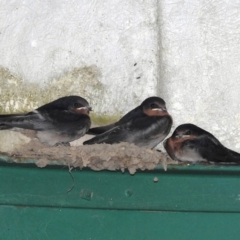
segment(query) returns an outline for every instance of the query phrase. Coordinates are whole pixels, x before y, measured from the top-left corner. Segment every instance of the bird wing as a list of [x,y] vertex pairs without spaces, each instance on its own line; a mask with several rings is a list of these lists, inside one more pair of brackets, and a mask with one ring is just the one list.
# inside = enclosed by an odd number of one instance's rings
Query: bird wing
[[172,124],[172,118],[168,115],[164,116],[150,116],[152,117],[147,116],[140,118],[136,119],[133,123],[133,127],[132,129],[135,134],[138,134],[137,138],[138,137],[140,137],[150,139],[154,137],[159,134],[165,134],[167,135],[170,131]]
[[140,108],[139,106],[134,109],[130,111],[121,118],[118,122],[119,124],[123,124],[127,123],[131,121],[134,121],[140,118],[144,118],[142,117],[146,116]]
[[115,127],[115,123],[111,124],[99,127],[95,127],[90,129],[89,130],[87,133],[87,134],[94,135],[101,134],[109,130],[110,130]]
[[197,151],[198,151],[201,156],[206,159],[210,162],[223,163],[236,163],[234,164],[240,163],[240,154],[237,153],[223,146],[214,136],[210,136],[206,134],[203,135],[198,137],[194,139],[190,140],[185,143],[188,147],[193,149],[193,148]]
[[[24,114],[22,114],[0,115],[0,130],[14,128],[21,128],[35,130],[39,131],[44,130],[54,130],[58,129],[62,131],[67,131],[71,130],[74,131],[79,130],[86,127],[87,123],[90,127],[90,121],[89,116],[81,114],[75,114],[68,111],[65,111],[54,109],[51,111],[47,110],[43,110],[39,111],[37,110]],[[80,124],[82,120],[84,124]]]
[[117,126],[103,133],[96,136],[89,140],[84,142],[83,144],[85,145],[94,144],[103,143],[107,143],[111,144],[113,143],[117,143],[121,142],[124,137],[124,133],[126,132],[126,129],[123,128],[123,126]]
[[44,128],[44,130],[49,129],[57,129],[62,131],[60,132],[75,132],[84,129],[84,133],[85,132],[89,129],[91,123],[90,120],[89,116],[84,114],[78,114],[65,110],[66,111],[55,109],[51,110],[53,111],[46,111],[42,110],[41,112],[41,116],[43,121],[37,124],[42,128]]
[[[16,114],[0,115],[0,130],[14,128],[37,129],[36,128],[36,124],[42,121],[43,121],[41,115],[36,111],[31,112],[26,114]],[[39,128],[38,126],[37,128]]]
[[144,114],[141,110],[140,107],[136,107],[136,108],[132,110],[125,115],[117,122],[107,125],[99,127],[91,128],[88,132],[87,134],[101,134],[114,128],[114,127],[122,125],[132,121],[133,120],[144,116]]
[[145,117],[134,120],[136,121],[131,121],[127,123],[117,126],[89,140],[84,142],[84,144],[106,143],[113,144],[113,143],[126,142],[135,143],[139,141],[144,140],[152,139],[154,135],[159,134],[163,134],[167,135],[170,130],[171,126],[170,119],[168,116],[162,117],[151,117],[145,116]]

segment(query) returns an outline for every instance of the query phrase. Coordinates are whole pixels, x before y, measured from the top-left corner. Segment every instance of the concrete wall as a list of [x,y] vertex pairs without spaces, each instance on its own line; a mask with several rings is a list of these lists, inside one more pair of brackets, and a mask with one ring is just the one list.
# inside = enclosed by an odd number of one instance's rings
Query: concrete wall
[[239,65],[240,59],[240,1],[194,0],[151,0],[147,1],[111,0],[96,1],[92,0],[54,0],[42,2],[29,0],[21,1],[10,1],[2,0],[0,8],[0,51],[1,55],[0,62],[0,112],[7,112],[27,111],[58,97],[71,94],[81,95],[89,100],[97,115],[118,116],[133,108],[148,96],[157,95],[163,97],[167,103],[169,111],[173,116],[176,126],[181,123],[192,122],[212,132],[226,145],[231,148],[240,151],[240,96]]
[[[93,0],[53,0],[41,2],[32,0],[18,1],[12,1],[2,0],[0,10],[1,18],[0,27],[1,31],[0,46],[1,55],[0,62],[1,66],[8,69],[12,75],[18,79],[12,83],[6,83],[5,77],[0,81],[4,83],[5,91],[10,91],[11,85],[19,89],[13,100],[15,105],[16,97],[26,99],[29,103],[29,93],[23,93],[21,88],[28,89],[35,97],[30,99],[31,105],[37,105],[41,98],[49,100],[54,99],[60,95],[77,94],[86,97],[94,107],[95,112],[109,114],[122,113],[139,103],[144,98],[150,95],[156,94],[156,87],[159,76],[158,69],[158,53],[157,20],[158,14],[156,6],[156,1],[152,0],[142,2],[125,0],[114,1],[110,0],[97,1]],[[21,100],[14,109],[21,108]],[[10,99],[8,98],[0,104],[5,105]]]
[[240,151],[240,40],[240,1],[208,0],[190,0],[182,1],[162,0],[159,9],[160,22],[159,26],[161,33],[160,47],[161,55],[161,77],[163,85],[159,92],[167,100],[169,108],[174,117],[175,125],[186,122],[192,122],[202,127],[216,135],[221,141],[229,147]]

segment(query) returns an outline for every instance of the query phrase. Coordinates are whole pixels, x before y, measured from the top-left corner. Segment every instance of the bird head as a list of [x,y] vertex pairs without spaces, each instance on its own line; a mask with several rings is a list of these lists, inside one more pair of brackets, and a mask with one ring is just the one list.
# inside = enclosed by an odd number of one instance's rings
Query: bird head
[[87,101],[87,100],[79,96],[67,96],[58,99],[47,104],[42,106],[43,107],[38,108],[38,110],[45,109],[58,109],[63,111],[67,111],[79,114],[86,114],[88,115],[90,110],[92,110]]
[[141,105],[142,108],[144,113],[149,116],[162,116],[169,115],[169,113],[167,111],[166,105],[164,100],[158,97],[151,97],[144,100]]
[[206,133],[206,131],[193,124],[187,123],[185,124],[179,125],[175,130],[172,135],[171,138],[178,138],[176,139],[185,138],[194,138],[198,136]]
[[90,115],[89,114],[89,112],[92,111],[91,105],[90,107],[89,104],[85,99],[81,98],[75,98],[77,99],[72,99],[73,101],[69,103],[68,110],[75,113],[80,114]]

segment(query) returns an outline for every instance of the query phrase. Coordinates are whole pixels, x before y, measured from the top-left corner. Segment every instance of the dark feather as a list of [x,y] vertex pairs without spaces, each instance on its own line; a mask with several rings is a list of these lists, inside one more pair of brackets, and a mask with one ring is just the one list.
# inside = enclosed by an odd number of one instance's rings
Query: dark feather
[[[153,143],[150,141],[157,141],[154,139],[160,139],[165,137],[169,133],[172,123],[171,116],[159,117],[150,117],[145,115],[145,117],[135,119],[124,124],[122,124],[111,129],[102,134],[98,135],[95,137],[83,143],[85,145],[99,143],[108,143],[110,144],[124,142],[134,143],[141,146],[144,145],[148,146],[148,144],[150,145]],[[156,145],[158,144],[153,144]]]
[[212,136],[206,134],[196,137],[195,139],[184,142],[183,147],[194,148],[196,152],[197,150],[201,156],[206,159],[210,162],[223,163],[234,163],[239,164],[240,162],[240,154],[229,149],[223,146],[216,138],[211,135]]
[[112,129],[113,128],[120,125],[125,124],[132,120],[132,119],[144,117],[145,115],[142,111],[140,106],[137,107],[129,112],[125,115],[117,122],[107,125],[99,127],[92,128],[89,130],[87,134],[91,134],[95,135],[97,134],[101,134]]

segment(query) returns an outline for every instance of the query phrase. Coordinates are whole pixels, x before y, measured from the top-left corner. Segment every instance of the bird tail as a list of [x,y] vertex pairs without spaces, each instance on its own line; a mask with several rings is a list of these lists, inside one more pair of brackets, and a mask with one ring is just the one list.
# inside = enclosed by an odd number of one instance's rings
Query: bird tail
[[229,155],[228,159],[229,157],[228,161],[233,163],[234,164],[240,165],[240,154],[234,151],[230,150],[229,151]]
[[10,129],[16,127],[18,127],[19,123],[23,122],[22,121],[22,117],[25,115],[23,114],[7,114],[3,115],[0,115],[0,130]]
[[222,161],[218,161],[218,164],[223,165],[240,165],[240,154],[232,150],[228,149],[228,155],[224,158],[220,160]]
[[235,157],[239,157],[240,159],[240,153],[236,152],[232,150],[228,149],[229,152],[231,156]]
[[83,142],[83,145],[89,145],[101,143],[105,143],[104,142],[107,138],[108,134],[106,134],[106,132],[102,134],[100,134],[88,140]]
[[92,135],[96,135],[101,134],[113,128],[114,126],[115,128],[115,124],[113,123],[114,124],[110,124],[105,126],[97,127],[89,129],[90,130],[86,133]]
[[1,124],[0,122],[0,130],[12,129],[10,128],[13,128],[4,124]]

